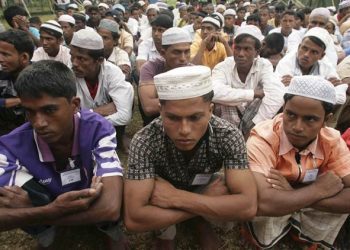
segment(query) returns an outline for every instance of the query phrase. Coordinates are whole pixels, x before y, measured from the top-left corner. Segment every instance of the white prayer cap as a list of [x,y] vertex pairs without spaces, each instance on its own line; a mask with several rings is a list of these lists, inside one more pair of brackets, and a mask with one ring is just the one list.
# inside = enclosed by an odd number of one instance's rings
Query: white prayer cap
[[92,2],[88,0],[84,0],[83,3],[83,7],[92,6]]
[[316,37],[324,43],[326,47],[328,47],[330,43],[331,41],[332,43],[331,37],[326,29],[318,27],[314,27],[310,29],[309,29],[304,36],[304,38],[307,37]]
[[339,3],[339,10],[349,7],[350,7],[350,0],[345,0]]
[[232,9],[229,9],[225,10],[225,12],[223,14],[224,17],[228,15],[236,16],[236,11]]
[[125,7],[121,4],[115,4],[112,8],[113,10],[117,10],[115,9],[122,11],[124,14],[125,12]]
[[78,5],[74,3],[70,4],[66,7],[68,8],[66,9],[71,8],[78,10]]
[[330,82],[320,76],[305,75],[303,76],[294,76],[291,81],[290,85],[286,89],[286,93],[310,98],[334,104],[336,103],[336,93],[334,85]]
[[188,31],[178,27],[173,27],[168,29],[162,34],[162,45],[171,45],[181,43],[191,43],[192,41]]
[[141,7],[145,5],[145,2],[141,0],[139,1],[138,2],[138,3]]
[[75,25],[75,20],[72,16],[65,14],[63,15],[62,15],[58,18],[58,22],[65,22],[70,23],[74,25]]
[[243,5],[243,7],[246,7],[250,5],[252,3],[248,2],[244,2]]
[[103,40],[102,38],[96,31],[88,29],[82,29],[74,33],[71,43],[71,45],[81,48],[85,49],[94,50],[99,50],[104,48]]
[[160,100],[180,100],[193,98],[202,96],[208,93],[213,90],[212,86],[211,75],[211,71],[209,67],[203,66],[186,66],[173,69],[164,73],[156,75],[154,79],[155,86],[157,90],[158,96]]
[[101,28],[106,29],[112,32],[120,34],[119,24],[116,22],[112,20],[108,19],[102,19],[99,24],[98,28]]
[[106,9],[109,9],[109,5],[105,3],[102,3],[98,4],[98,7],[102,7]]
[[206,23],[204,22],[210,23],[217,27],[217,28],[221,28],[220,21],[210,16],[205,17],[202,21],[202,23]]
[[226,10],[226,6],[222,4],[220,4],[216,6],[216,11],[219,9],[223,9],[225,11]]
[[221,13],[217,12],[215,12],[211,15],[215,15],[219,17],[221,21],[221,26],[223,26],[224,22],[224,17]]
[[240,35],[242,34],[246,34],[250,35],[254,37],[260,41],[261,41],[265,38],[264,37],[262,34],[260,29],[254,25],[244,25],[246,26],[239,27],[236,32],[235,37],[236,38]]
[[322,7],[318,8],[313,9],[311,13],[310,14],[310,18],[316,16],[322,16],[328,19],[329,19],[330,15],[330,11],[326,8]]
[[326,7],[329,11],[336,12],[336,7],[334,6],[330,6]]
[[63,31],[60,24],[56,21],[54,20],[50,20],[48,21],[43,23],[40,27],[40,28],[44,28],[52,30],[57,32],[61,34],[63,34]]
[[146,10],[146,14],[150,9],[154,9],[159,12],[159,7],[155,4],[149,4]]
[[164,2],[157,2],[156,5],[157,5],[159,9],[168,9],[169,5]]

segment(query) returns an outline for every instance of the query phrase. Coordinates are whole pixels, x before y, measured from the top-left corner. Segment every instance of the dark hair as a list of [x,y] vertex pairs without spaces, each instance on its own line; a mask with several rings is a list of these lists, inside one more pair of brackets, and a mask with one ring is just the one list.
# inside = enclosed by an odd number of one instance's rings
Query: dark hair
[[86,19],[85,15],[76,13],[72,15],[74,16],[72,17],[76,20],[74,21],[83,21],[81,22],[86,23]]
[[281,2],[280,2],[276,4],[275,7],[275,11],[281,13],[279,12],[284,12],[286,8],[285,4]]
[[132,5],[130,9],[130,13],[132,13],[134,11],[138,11],[139,9],[140,8],[135,5]]
[[237,9],[237,12],[243,11],[247,12],[246,11],[245,7],[241,7]]
[[284,47],[284,38],[282,34],[280,33],[271,33],[266,36],[264,40],[265,43],[267,48],[274,49],[277,53],[281,53]]
[[88,13],[92,13],[90,12],[93,11],[99,12],[98,6],[90,6],[88,9]]
[[87,54],[89,56],[93,59],[95,60],[99,60],[100,58],[104,58],[104,49],[97,50],[93,50],[82,48],[72,45],[70,45],[76,48],[77,48],[78,51],[83,54]]
[[246,20],[247,23],[250,21],[258,22],[260,25],[260,20],[261,22],[259,15],[257,14],[251,14],[253,15],[249,15]]
[[29,22],[32,24],[41,24],[41,21],[40,17],[36,16],[29,18]]
[[318,46],[322,48],[324,51],[326,48],[326,47],[325,43],[318,38],[314,36],[306,36],[308,37],[304,37],[303,40],[307,38],[309,39]]
[[312,8],[308,7],[306,7],[301,10],[305,15],[312,13],[310,12],[312,12]]
[[173,21],[168,15],[164,14],[160,14],[151,22],[151,26],[157,26],[162,27],[168,29],[172,27],[173,27]]
[[28,14],[25,9],[19,6],[15,5],[16,6],[11,6],[4,10],[3,14],[5,19],[10,26],[13,27],[12,25],[12,21],[14,17],[18,15],[23,16],[28,16]]
[[10,30],[0,33],[0,41],[6,42],[7,43],[12,44],[19,53],[28,53],[31,60],[34,50],[34,45],[33,41],[29,35],[25,32],[21,30],[17,30],[11,29]]
[[[214,92],[213,90],[208,93],[201,96],[202,97],[204,102],[212,102],[212,100],[214,96]],[[160,99],[159,101],[161,105],[164,105],[166,102],[166,100],[162,100]]]
[[[320,101],[324,109],[325,113],[325,115],[327,115],[333,112],[334,105],[328,102],[322,101]],[[284,97],[284,100],[285,104],[295,96],[296,96],[296,95],[285,93],[283,99]]]
[[291,10],[288,10],[284,11],[281,15],[281,20],[284,16],[288,15],[296,17],[296,15],[295,11]]
[[60,33],[54,30],[44,27],[40,27],[39,31],[42,32],[44,32],[50,35],[56,37],[54,38],[58,39],[62,38],[62,33]]
[[297,11],[296,14],[296,18],[300,19],[302,21],[306,20],[305,19],[305,14],[301,11]]
[[19,97],[23,97],[40,98],[44,93],[52,97],[63,97],[70,101],[72,97],[76,96],[77,91],[75,82],[75,78],[73,72],[64,64],[60,62],[51,60],[42,60],[31,65],[27,67],[21,72],[16,81],[15,85],[15,89]]
[[243,42],[245,39],[250,38],[254,40],[255,44],[255,49],[258,50],[261,48],[261,42],[256,38],[251,35],[247,34],[240,34],[242,35],[239,35],[234,39],[234,43],[237,44]]

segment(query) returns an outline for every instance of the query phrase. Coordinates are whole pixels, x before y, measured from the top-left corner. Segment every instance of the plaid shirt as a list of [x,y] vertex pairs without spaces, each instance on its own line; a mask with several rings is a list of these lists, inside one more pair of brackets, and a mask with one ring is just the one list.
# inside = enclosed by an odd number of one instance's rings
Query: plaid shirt
[[246,169],[248,165],[245,142],[241,132],[233,125],[215,116],[212,116],[206,133],[196,146],[197,150],[189,161],[185,159],[182,153],[175,146],[169,137],[167,137],[163,130],[162,118],[158,118],[138,132],[134,137],[131,143],[128,164],[128,169],[126,175],[126,179],[140,180],[152,178],[159,176],[165,179],[178,188],[187,190],[191,189],[191,182],[197,174],[209,174],[217,172],[224,166],[225,169]]

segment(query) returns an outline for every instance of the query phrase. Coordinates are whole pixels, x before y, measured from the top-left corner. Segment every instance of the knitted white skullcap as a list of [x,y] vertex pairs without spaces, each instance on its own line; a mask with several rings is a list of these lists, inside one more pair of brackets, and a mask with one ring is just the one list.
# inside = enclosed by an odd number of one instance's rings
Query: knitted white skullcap
[[102,7],[106,9],[109,9],[110,8],[108,4],[104,3],[100,3],[99,5],[98,3],[98,7]]
[[310,98],[334,104],[336,103],[336,93],[334,85],[330,82],[320,76],[305,75],[303,76],[294,76],[291,81],[290,85],[286,89],[286,93]]
[[78,10],[78,5],[74,3],[70,4],[66,7],[68,8],[66,9],[71,8]]
[[202,96],[208,93],[213,90],[212,86],[211,75],[211,71],[209,67],[203,66],[188,66],[184,67],[180,67],[155,76],[154,81],[157,91],[160,100],[177,100],[188,99]]
[[330,15],[330,11],[326,8],[322,7],[317,8],[313,9],[311,13],[310,14],[310,18],[316,16],[322,16],[328,19],[329,19]]
[[226,10],[226,6],[222,4],[220,4],[216,6],[216,11],[219,9],[223,9],[225,11]]
[[54,20],[50,20],[45,22],[39,27],[49,29],[57,32],[61,34],[63,34],[63,31],[60,24],[56,21]]
[[191,36],[190,38],[189,32],[181,28],[177,27],[173,27],[168,29],[162,34],[162,45],[169,45],[181,43],[191,43],[192,41]]
[[248,2],[244,2],[243,5],[243,7],[246,7],[250,5],[252,3]]
[[232,15],[232,16],[236,16],[236,11],[232,9],[227,9],[223,14],[223,16]]
[[92,50],[99,50],[104,48],[103,40],[102,38],[96,31],[88,29],[82,29],[74,33],[71,43],[71,45],[81,48]]
[[331,37],[326,29],[318,27],[314,27],[310,29],[305,33],[304,38],[306,37],[310,37],[311,36],[316,37],[322,41],[325,45],[326,47],[327,48],[331,42],[333,42]]
[[246,26],[239,27],[237,30],[236,35],[235,33],[235,38],[240,35],[243,34],[247,34],[252,36],[256,38],[260,41],[261,41],[265,38],[264,37],[262,34],[260,29],[254,25],[244,25]]
[[350,0],[345,0],[339,3],[339,10],[349,7],[350,7]]
[[220,21],[210,16],[206,16],[208,17],[203,18],[202,23],[206,23],[204,22],[210,23],[217,27],[217,28],[221,28]]
[[88,0],[84,0],[83,3],[83,7],[91,6],[92,4],[92,2]]
[[75,20],[72,16],[65,14],[63,15],[62,15],[58,18],[58,22],[65,22],[70,23],[74,25],[75,25]]
[[155,4],[149,4],[147,8],[146,9],[146,14],[150,9],[154,9],[159,12],[159,7]]

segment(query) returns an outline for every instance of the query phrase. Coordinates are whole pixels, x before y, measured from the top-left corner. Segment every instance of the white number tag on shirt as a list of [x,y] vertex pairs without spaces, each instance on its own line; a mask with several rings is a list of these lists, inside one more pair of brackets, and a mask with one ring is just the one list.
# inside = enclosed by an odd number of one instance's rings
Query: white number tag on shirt
[[191,184],[192,185],[207,185],[209,182],[212,176],[212,174],[196,174],[196,175],[193,180]]
[[60,174],[61,178],[62,186],[64,186],[72,183],[79,182],[81,179],[80,173],[80,169],[73,169],[75,170],[66,171]]
[[302,183],[306,183],[315,181],[317,177],[319,169],[317,168],[309,170],[306,171],[303,181],[302,182]]

